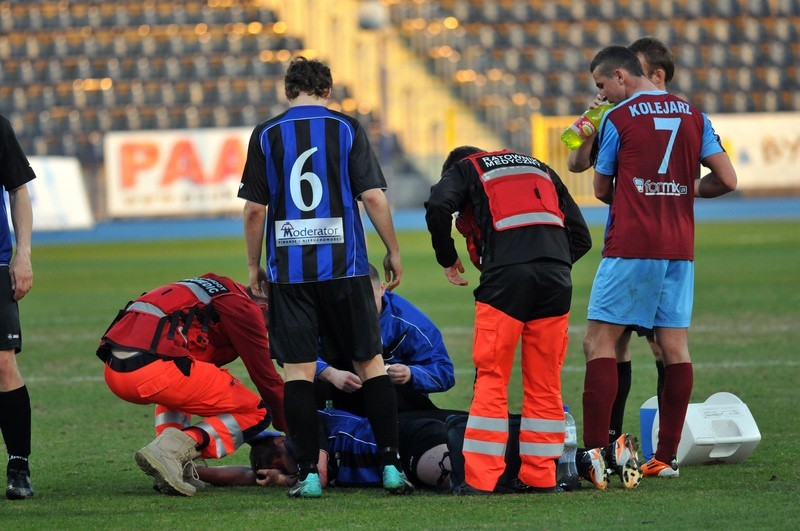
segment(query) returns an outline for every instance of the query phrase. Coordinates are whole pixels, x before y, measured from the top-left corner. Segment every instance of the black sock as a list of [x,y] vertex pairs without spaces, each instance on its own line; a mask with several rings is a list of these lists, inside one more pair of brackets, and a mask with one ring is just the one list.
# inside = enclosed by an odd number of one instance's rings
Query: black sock
[[364,405],[367,417],[370,422],[378,447],[381,448],[381,460],[383,466],[394,465],[400,469],[398,451],[399,441],[398,426],[397,401],[393,385],[388,375],[382,375],[363,382],[362,390],[364,398]]
[[8,468],[28,471],[28,464],[27,459],[31,452],[31,416],[30,399],[26,385],[8,392],[0,392],[0,427],[9,457]]
[[657,378],[657,399],[659,410],[661,410],[661,396],[663,391],[665,376],[665,367],[663,361],[656,361],[655,363],[657,370],[658,377]]
[[293,380],[285,383],[284,392],[284,404],[285,416],[294,455],[300,475],[300,480],[304,480],[308,473],[317,472],[316,466],[319,456],[318,434],[319,424],[314,392],[314,383],[303,380]]
[[617,394],[612,408],[609,429],[609,442],[616,440],[622,433],[622,429],[625,407],[627,399],[631,386],[631,361],[617,363],[618,384]]

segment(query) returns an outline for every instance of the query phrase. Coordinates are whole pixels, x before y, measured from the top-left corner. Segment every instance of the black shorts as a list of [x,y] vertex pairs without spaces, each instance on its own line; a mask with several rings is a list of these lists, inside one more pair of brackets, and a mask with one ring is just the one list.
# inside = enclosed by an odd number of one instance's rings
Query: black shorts
[[411,482],[418,486],[423,485],[416,474],[416,466],[422,456],[431,449],[447,442],[446,424],[441,420],[436,418],[414,418],[408,415],[401,415],[399,421],[399,429],[400,437],[399,452],[403,469]]
[[13,297],[13,291],[11,287],[11,282],[9,266],[0,266],[0,350],[13,350],[17,353],[21,352],[22,337],[20,324],[18,304]]
[[476,301],[487,304],[523,322],[564,315],[570,311],[572,292],[571,271],[568,265],[560,261],[539,260],[530,262],[496,267],[482,272],[479,285],[474,292]]
[[269,283],[269,335],[271,350],[275,358],[284,363],[303,363],[315,361],[320,356],[328,362],[339,360],[367,361],[382,353],[381,332],[371,282],[368,275],[320,282],[289,284]]

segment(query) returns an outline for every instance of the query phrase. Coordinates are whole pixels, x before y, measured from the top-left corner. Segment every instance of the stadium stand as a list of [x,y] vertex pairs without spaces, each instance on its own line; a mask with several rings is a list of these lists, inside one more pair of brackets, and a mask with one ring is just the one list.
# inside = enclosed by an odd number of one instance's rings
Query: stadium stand
[[[579,115],[591,101],[594,91],[587,67],[596,50],[609,44],[627,44],[642,36],[653,35],[668,43],[676,55],[677,69],[674,86],[680,94],[710,113],[798,111],[800,49],[797,34],[800,23],[800,0],[722,0],[715,2],[698,2],[694,0],[567,0],[518,2],[509,0],[443,0],[423,3],[412,0],[392,0],[391,17],[409,47],[461,97],[467,100],[515,149],[528,150],[531,144],[530,128],[519,126],[533,112],[545,115]],[[452,16],[459,25],[443,32],[436,24]],[[439,53],[443,46],[450,48],[447,54]]]
[[[103,161],[103,136],[107,131],[209,127],[248,127],[283,108],[282,77],[289,58],[306,47],[302,35],[289,35],[280,19],[277,0],[184,0],[0,1],[0,109],[11,121],[28,155],[73,155],[79,157],[89,179],[99,179]],[[583,112],[595,92],[586,66],[596,50],[609,44],[625,44],[649,33],[667,42],[675,52],[678,64],[673,89],[710,113],[773,112],[800,110],[800,0],[718,0],[710,3],[693,0],[436,0],[381,0],[388,10],[392,34],[398,36],[413,58],[515,150],[531,150],[530,115],[569,116]],[[378,114],[391,109],[364,108],[344,102],[341,108],[365,122],[392,173],[412,174],[416,171],[395,131],[387,131]],[[342,103],[349,98],[348,86],[339,86],[334,98]]]
[[[300,37],[287,35],[275,23],[279,20],[274,10],[257,0],[182,0],[168,3],[151,0],[59,1],[0,1],[0,108],[13,124],[23,149],[31,156],[57,155],[78,156],[90,181],[99,179],[103,163],[102,136],[109,131],[219,127],[252,127],[259,121],[286,108],[282,96],[282,79],[290,58],[305,48]],[[377,129],[375,111],[353,108],[351,113],[373,130]],[[389,161],[410,171],[396,142]],[[340,100],[346,97],[346,87],[337,87],[334,98]]]

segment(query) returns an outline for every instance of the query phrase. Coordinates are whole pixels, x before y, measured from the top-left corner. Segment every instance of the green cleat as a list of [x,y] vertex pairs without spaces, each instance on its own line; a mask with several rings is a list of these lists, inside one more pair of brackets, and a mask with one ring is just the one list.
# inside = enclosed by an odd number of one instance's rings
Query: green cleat
[[390,494],[405,495],[413,493],[415,488],[412,483],[408,480],[403,472],[393,465],[388,465],[384,467],[382,477],[384,487]]
[[287,493],[288,497],[305,498],[320,498],[323,492],[318,473],[309,473],[305,480],[299,480]]

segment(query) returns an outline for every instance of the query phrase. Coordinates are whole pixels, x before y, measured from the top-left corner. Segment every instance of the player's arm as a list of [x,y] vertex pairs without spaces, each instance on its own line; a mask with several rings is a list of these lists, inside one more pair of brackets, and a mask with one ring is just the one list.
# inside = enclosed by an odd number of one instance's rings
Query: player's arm
[[410,381],[414,389],[425,393],[446,391],[455,385],[454,367],[444,344],[441,334],[430,319],[420,311],[416,314],[406,311],[403,315],[403,320],[394,320],[405,325],[393,331],[391,344],[387,351],[396,363],[391,362],[387,371],[394,384],[404,384]]
[[738,179],[729,157],[724,151],[710,156],[702,161],[703,165],[709,168],[712,172],[695,181],[694,191],[695,197],[706,198],[711,198],[718,197],[733,191],[736,189]]
[[720,138],[716,133],[707,115],[702,113],[703,129],[702,146],[700,156],[701,163],[712,172],[695,181],[694,190],[695,197],[710,198],[721,196],[735,190],[737,183],[737,176],[728,155],[724,150]]
[[[574,150],[570,151],[567,162],[568,171],[575,173],[580,173],[587,170],[592,166],[593,162],[592,152],[596,149],[596,144],[597,134],[596,132],[587,137],[583,143],[579,147]],[[588,107],[591,109],[595,108],[605,103],[604,99],[599,93]]]
[[249,200],[246,200],[243,213],[247,258],[248,278],[249,286],[256,295],[267,295],[262,292],[262,287],[267,280],[265,271],[261,266],[261,255],[263,246],[264,238],[266,214],[266,206]]
[[594,196],[605,204],[612,204],[614,192],[613,180],[613,176],[602,174],[595,170],[593,180]]
[[11,263],[10,270],[14,300],[20,300],[31,290],[33,277],[31,261],[32,208],[27,186],[24,184],[9,192],[9,203],[12,223],[14,228],[16,247],[15,253]]
[[585,140],[579,147],[574,150],[570,151],[567,162],[568,171],[575,173],[580,173],[589,169],[592,165],[591,154],[596,138],[596,133],[594,133]]
[[389,203],[383,190],[379,188],[374,188],[363,192],[360,197],[368,216],[386,249],[386,255],[383,262],[385,273],[386,289],[390,291],[399,285],[402,275],[402,266],[400,256],[400,250],[393,224]]
[[356,374],[326,365],[325,368],[317,373],[317,378],[322,381],[329,383],[342,392],[351,393],[356,391],[362,387],[362,383],[360,379]]
[[244,466],[231,465],[229,466],[197,466],[196,469],[200,480],[216,486],[249,486],[257,484],[257,477],[250,467]]

